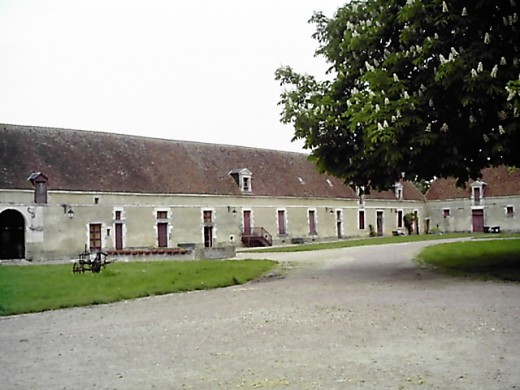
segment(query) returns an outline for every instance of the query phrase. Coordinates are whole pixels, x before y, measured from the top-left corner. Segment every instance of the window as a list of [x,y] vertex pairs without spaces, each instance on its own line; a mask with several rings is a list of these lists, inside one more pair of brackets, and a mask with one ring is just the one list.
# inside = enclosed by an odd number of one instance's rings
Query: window
[[119,211],[115,211],[115,220],[121,220],[121,216],[122,212],[118,210]]
[[443,217],[446,218],[450,217],[450,209],[448,208],[444,208],[442,212],[443,212]]
[[213,212],[210,210],[203,210],[203,233],[204,247],[213,247],[214,233],[213,228],[214,230],[213,223]]
[[316,222],[316,214],[315,210],[309,210],[308,212],[309,230],[309,234],[312,235],[317,235]]
[[250,178],[248,177],[243,177],[243,191],[246,192],[250,192]]
[[397,228],[402,228],[403,226],[403,210],[398,210],[397,213]]
[[210,210],[204,210],[203,213],[203,220],[204,224],[211,224],[212,222],[212,211]]
[[157,211],[156,216],[157,214],[157,219],[167,219],[168,217],[168,212],[166,211]]
[[475,205],[479,205],[480,204],[481,196],[481,189],[479,187],[475,187],[473,190],[474,196],[474,203]]
[[514,206],[510,205],[506,206],[506,216],[509,217],[513,217],[514,215]]
[[395,187],[395,195],[398,200],[403,200],[403,184],[398,182],[399,183],[396,183],[394,187]]
[[287,234],[286,225],[285,214],[285,210],[278,210],[278,234],[281,235],[285,235]]
[[90,249],[93,250],[101,250],[102,246],[102,236],[101,238],[102,225],[100,224],[90,224],[89,227],[89,241]]
[[337,238],[340,239],[343,237],[343,215],[342,210],[337,210],[336,213],[336,228]]
[[364,230],[365,228],[365,211],[363,210],[359,210],[358,213],[358,226],[359,230]]
[[47,202],[47,182],[36,182],[35,195],[35,203],[44,204],[48,203]]
[[472,190],[471,194],[472,204],[476,206],[483,204],[484,194],[484,187],[487,183],[480,181],[476,181],[471,185]]
[[229,174],[234,180],[239,187],[242,193],[243,192],[249,193],[252,192],[252,172],[245,168],[240,169],[235,169],[229,172]]
[[48,179],[43,173],[39,172],[34,172],[27,178],[33,185],[35,189],[34,196],[34,202],[38,204],[46,204],[47,202]]
[[383,235],[383,226],[384,212],[382,211],[376,211],[376,229],[378,237]]

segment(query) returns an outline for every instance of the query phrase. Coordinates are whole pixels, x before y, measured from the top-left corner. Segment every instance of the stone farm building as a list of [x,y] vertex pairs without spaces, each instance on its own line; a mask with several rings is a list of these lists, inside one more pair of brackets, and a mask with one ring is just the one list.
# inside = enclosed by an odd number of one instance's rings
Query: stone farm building
[[[243,147],[178,141],[86,131],[0,124],[0,259],[44,260],[74,258],[86,248],[107,250],[114,254],[143,253],[175,253],[175,248],[183,247],[210,248],[275,245],[328,240],[346,237],[367,236],[371,229],[378,235],[390,235],[397,230],[404,230],[403,216],[410,212],[417,216],[414,232],[423,232],[434,227],[449,231],[472,230],[467,210],[484,209],[484,220],[511,230],[519,230],[516,214],[520,190],[516,185],[513,197],[494,189],[493,181],[485,177],[471,187],[471,193],[457,191],[448,197],[445,188],[434,183],[426,198],[409,182],[396,183],[392,190],[372,193],[361,198],[339,179],[320,173],[305,154]],[[496,205],[503,211],[500,217],[487,208]],[[475,188],[481,188],[479,204],[475,204]],[[449,181],[442,181],[442,186],[450,186]]]
[[465,188],[456,187],[456,179],[439,179],[434,182],[426,194],[425,229],[443,232],[451,232],[468,231],[477,232],[520,231],[520,219],[518,215],[520,208],[520,169],[516,168],[503,167],[484,169],[481,173],[482,177],[478,180],[470,182]]

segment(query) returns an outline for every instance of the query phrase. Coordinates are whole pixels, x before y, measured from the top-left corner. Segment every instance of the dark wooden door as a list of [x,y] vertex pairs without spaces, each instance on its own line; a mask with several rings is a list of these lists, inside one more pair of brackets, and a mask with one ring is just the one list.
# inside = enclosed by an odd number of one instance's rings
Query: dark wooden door
[[211,226],[204,226],[204,247],[206,247],[208,248],[213,246],[213,227]]
[[243,234],[247,236],[249,236],[251,233],[251,211],[249,210],[244,210],[243,213]]
[[158,223],[157,225],[158,239],[158,247],[166,247],[168,246],[167,233],[168,227],[168,223]]
[[278,213],[278,234],[281,235],[285,235],[286,233],[285,215],[285,211],[283,210],[279,210]]
[[473,232],[483,232],[484,230],[484,210],[480,209],[478,210],[472,210],[472,228]]
[[376,224],[377,234],[378,236],[382,236],[383,234],[383,212],[381,211],[377,211],[376,214]]
[[115,249],[118,250],[123,249],[123,224],[121,223],[116,223],[115,226]]
[[340,239],[342,238],[343,224],[342,216],[342,212],[338,210],[337,212],[336,210],[336,224],[337,238]]
[[6,210],[0,214],[0,259],[16,259],[25,257],[25,221],[22,215],[18,211],[12,210]]
[[309,210],[308,214],[309,222],[309,234],[312,235],[317,235],[316,220],[316,215],[314,210]]
[[102,245],[101,232],[102,225],[100,224],[90,224],[89,229],[89,233],[90,249],[93,250],[101,250]]

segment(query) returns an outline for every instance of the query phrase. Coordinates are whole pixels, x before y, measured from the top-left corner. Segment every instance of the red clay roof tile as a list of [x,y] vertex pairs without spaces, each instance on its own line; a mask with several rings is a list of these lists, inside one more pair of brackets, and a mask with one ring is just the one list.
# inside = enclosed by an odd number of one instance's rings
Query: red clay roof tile
[[26,179],[34,171],[43,172],[49,179],[49,189],[60,190],[187,194],[241,195],[240,189],[229,173],[233,169],[248,168],[252,173],[252,195],[264,196],[315,197],[356,199],[356,193],[339,179],[318,172],[314,164],[310,162],[305,154],[242,147],[167,140],[98,132],[0,124],[0,188],[15,189],[31,189],[32,185]]
[[[502,166],[482,170],[482,178],[479,180],[485,183],[484,190],[484,196],[509,196],[520,195],[520,169],[516,168],[511,168]],[[465,198],[470,198],[471,194],[471,182],[467,183],[464,189],[456,186],[456,180],[452,178],[446,179],[438,179],[434,181],[426,194],[426,200],[443,200]]]

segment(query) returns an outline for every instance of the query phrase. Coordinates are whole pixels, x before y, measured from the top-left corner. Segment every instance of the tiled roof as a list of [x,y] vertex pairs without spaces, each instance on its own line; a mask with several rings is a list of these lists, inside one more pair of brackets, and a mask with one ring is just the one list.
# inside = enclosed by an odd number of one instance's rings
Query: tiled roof
[[[485,197],[498,196],[509,196],[520,195],[520,169],[516,168],[510,168],[503,166],[492,168],[487,168],[482,171],[482,178],[479,180],[485,183],[483,194]],[[471,182],[467,184],[464,188],[457,187],[455,179],[450,178],[446,179],[437,179],[432,184],[426,195],[426,200],[442,200],[464,198],[470,198],[471,194]]]
[[339,179],[318,172],[314,164],[304,154],[243,147],[167,140],[98,132],[0,124],[0,188],[11,189],[33,189],[32,184],[27,179],[32,172],[41,172],[48,177],[50,190],[102,191],[111,192],[236,195],[241,193],[236,183],[229,174],[231,170],[246,168],[252,172],[252,195],[271,196],[344,198],[356,199],[356,193]]
[[[425,200],[424,196],[412,182],[400,182],[403,186],[403,199],[408,200],[424,201]],[[369,194],[365,195],[365,199],[380,200],[397,200],[394,190],[378,191],[371,190]]]

